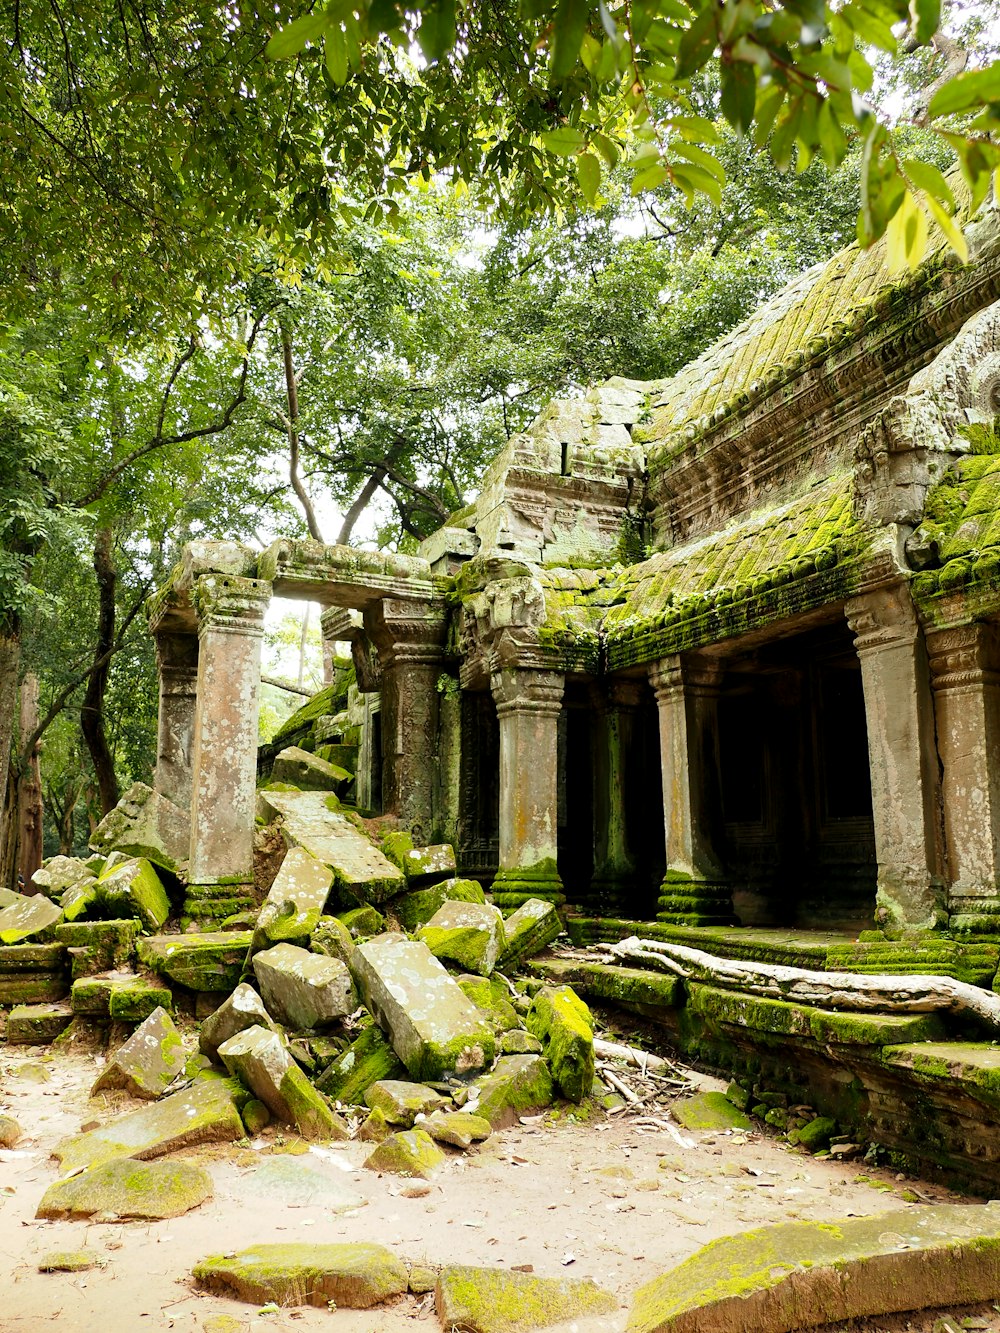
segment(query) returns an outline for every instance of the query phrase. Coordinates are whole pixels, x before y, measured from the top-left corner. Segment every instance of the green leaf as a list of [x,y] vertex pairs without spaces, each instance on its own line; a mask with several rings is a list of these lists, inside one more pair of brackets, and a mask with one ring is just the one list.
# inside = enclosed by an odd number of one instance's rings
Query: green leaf
[[687,194],[691,191],[707,196],[717,207],[721,204],[722,192],[720,184],[714,175],[693,164],[684,163],[673,166],[673,182]]
[[579,130],[569,126],[565,126],[545,133],[541,136],[543,144],[550,153],[561,156],[572,156],[582,151],[586,143],[585,137]]
[[941,0],[910,0],[910,14],[916,42],[921,45],[929,42],[937,31],[940,24],[941,14]]
[[700,12],[681,38],[678,48],[675,70],[675,78],[679,81],[685,80],[705,65],[712,55],[717,45],[717,12],[714,0],[710,0]]
[[592,206],[596,206],[601,179],[601,167],[598,158],[588,151],[577,156],[576,167],[581,188],[588,203]]
[[559,0],[553,22],[552,52],[550,69],[552,80],[561,81],[573,70],[577,62],[587,24],[589,6],[585,0]]
[[713,155],[693,144],[675,142],[672,146],[672,151],[713,175],[724,186],[726,179],[726,175],[724,167]]
[[619,148],[609,137],[596,131],[591,137],[593,145],[607,164],[612,169],[616,166],[620,156]]
[[741,62],[721,66],[722,81],[720,102],[722,113],[738,134],[745,135],[752,124],[756,102],[756,78],[753,68]]
[[968,263],[968,247],[964,234],[951,215],[945,210],[932,193],[924,191],[923,197],[926,204],[938,226],[946,238],[951,248],[959,258],[962,263]]
[[771,83],[759,86],[757,96],[755,111],[755,128],[754,141],[757,148],[763,148],[770,136],[778,112],[783,104],[786,90],[778,84]]
[[631,192],[634,197],[647,190],[655,189],[669,179],[668,169],[660,161],[635,171],[631,185]]
[[266,47],[266,55],[272,59],[285,59],[298,55],[309,43],[314,41],[324,33],[329,21],[325,14],[301,16],[282,28],[271,37]]
[[403,17],[395,0],[372,0],[368,13],[368,26],[370,31],[389,34],[398,30],[402,24]]
[[324,38],[324,54],[327,69],[334,83],[341,87],[346,83],[348,71],[348,54],[346,37],[340,25],[336,24],[329,29]]
[[943,174],[931,164],[917,159],[903,159],[901,166],[904,174],[916,186],[946,205],[949,210],[954,210],[955,204],[953,193]]
[[914,271],[924,257],[927,247],[927,219],[910,192],[906,190],[899,207],[890,219],[886,228],[886,252],[887,266],[890,273],[899,272],[904,266]]
[[671,126],[685,139],[705,144],[716,144],[721,142],[721,135],[713,122],[702,116],[690,114],[672,116],[670,122]]
[[1000,101],[1000,62],[996,62],[983,69],[960,74],[951,79],[940,88],[931,100],[927,113],[932,117],[948,115],[986,104]]
[[417,39],[424,56],[432,63],[437,61],[454,46],[456,35],[456,23],[455,0],[433,0],[433,3],[427,5],[421,9],[421,22],[417,34]]

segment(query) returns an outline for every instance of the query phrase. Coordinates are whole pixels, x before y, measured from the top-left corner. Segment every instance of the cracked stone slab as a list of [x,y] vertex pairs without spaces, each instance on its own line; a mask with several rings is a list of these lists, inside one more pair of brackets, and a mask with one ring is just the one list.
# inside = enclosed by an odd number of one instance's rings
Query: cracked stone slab
[[831,1223],[791,1222],[758,1228],[712,1241],[668,1273],[652,1280],[636,1293],[627,1324],[628,1333],[744,1333],[750,1327],[757,1333],[782,1333],[848,1319],[871,1317],[906,1310],[995,1299],[1000,1293],[1000,1203],[981,1205],[936,1205]]

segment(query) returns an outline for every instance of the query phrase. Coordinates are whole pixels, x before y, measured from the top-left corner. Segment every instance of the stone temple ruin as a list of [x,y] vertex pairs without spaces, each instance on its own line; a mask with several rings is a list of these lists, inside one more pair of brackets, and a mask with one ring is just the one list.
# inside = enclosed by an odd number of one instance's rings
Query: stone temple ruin
[[[193,542],[149,609],[160,669],[158,758],[153,789],[136,787],[96,832],[94,863],[50,864],[37,876],[38,901],[7,896],[0,924],[0,1001],[62,1002],[72,965],[72,1004],[48,1019],[53,1033],[74,1014],[137,1022],[185,992],[203,1019],[202,1050],[304,1134],[338,1136],[343,1125],[322,1095],[400,1118],[398,1081],[481,1080],[473,1097],[491,1127],[559,1092],[579,1101],[592,1080],[588,1017],[575,992],[626,1007],[662,1025],[679,1048],[734,1078],[732,1097],[797,1142],[811,1138],[794,1108],[808,1105],[844,1153],[871,1145],[984,1193],[1000,1186],[1000,1061],[991,1041],[1000,1019],[1000,571],[1000,218],[992,211],[968,227],[968,267],[939,251],[912,278],[888,275],[882,249],[849,248],[799,278],[675,377],[652,384],[619,379],[552,404],[493,461],[476,500],[408,557],[283,539],[261,553],[231,544]],[[272,594],[321,602],[331,684],[258,750],[261,625]],[[280,1030],[314,1032],[349,1014],[359,997],[377,1022],[311,1081],[299,1073]],[[496,1020],[503,1005],[485,978],[519,966],[529,974],[529,1019]],[[577,949],[559,956],[538,953],[563,929]],[[62,1163],[96,1161],[90,1147],[70,1146]],[[48,1031],[43,1015],[21,1015],[27,1035]]]

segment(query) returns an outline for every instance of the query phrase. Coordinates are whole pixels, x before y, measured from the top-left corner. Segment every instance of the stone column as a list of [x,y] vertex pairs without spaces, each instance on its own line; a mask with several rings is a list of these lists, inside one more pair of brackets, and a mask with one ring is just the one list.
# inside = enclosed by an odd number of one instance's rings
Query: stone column
[[199,623],[199,648],[196,715],[194,732],[191,846],[189,875],[191,886],[252,884],[261,643],[264,616],[270,597],[270,584],[265,581],[221,575],[204,575],[195,584],[194,601]]
[[649,674],[658,704],[667,868],[661,888],[659,920],[686,925],[724,925],[733,923],[732,897],[716,847],[716,831],[721,821],[721,802],[719,786],[718,699],[722,670],[719,665],[673,655],[650,665]]
[[861,663],[868,737],[878,878],[876,921],[885,928],[931,929],[945,922],[937,753],[935,748],[934,721],[926,648],[907,586],[882,589],[848,601],[845,608]]
[[491,675],[491,687],[497,706],[500,730],[500,801],[499,868],[493,887],[494,901],[502,908],[515,908],[533,896],[561,904],[564,899],[557,867],[558,783],[558,723],[564,686],[563,674],[505,666]]
[[593,908],[601,915],[629,916],[630,893],[635,887],[636,868],[629,841],[628,810],[629,800],[627,760],[635,742],[635,732],[643,685],[641,680],[619,677],[608,680],[606,694],[595,709],[594,780],[594,872],[588,897]]
[[438,680],[442,672],[443,645],[447,614],[443,604],[385,598],[365,616],[366,627],[378,649],[381,668],[382,786],[383,813],[395,815],[411,830],[417,843],[432,841],[436,835],[436,770],[439,734],[439,707]]
[[1000,625],[980,622],[937,631],[927,634],[937,732],[937,746],[942,768],[942,802],[948,871],[951,924],[967,929],[976,925],[994,932],[1000,927]]
[[189,809],[192,801],[192,765],[197,693],[198,659],[198,639],[195,634],[155,632],[155,640],[159,685],[157,755],[153,783],[154,789],[183,809]]

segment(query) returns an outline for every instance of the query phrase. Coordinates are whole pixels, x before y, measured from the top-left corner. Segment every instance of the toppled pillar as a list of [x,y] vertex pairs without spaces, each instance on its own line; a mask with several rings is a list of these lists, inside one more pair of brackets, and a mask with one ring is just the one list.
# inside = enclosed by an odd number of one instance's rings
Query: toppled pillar
[[661,888],[658,920],[687,925],[725,925],[733,922],[731,890],[727,883],[717,851],[716,825],[720,810],[718,734],[717,716],[721,668],[717,663],[676,654],[651,664],[649,675],[658,705],[667,869]]
[[252,884],[256,767],[261,642],[264,616],[271,594],[269,582],[230,575],[206,574],[195,581],[193,599],[199,622],[198,688],[194,738],[191,843],[189,877],[192,885]]
[[939,812],[938,760],[935,746],[934,721],[926,648],[907,586],[880,589],[846,602],[845,611],[861,662],[870,759],[874,828],[878,868],[876,917],[880,924],[912,928],[932,928],[946,922]]
[[976,928],[994,931],[1000,926],[1000,768],[995,760],[1000,751],[1000,625],[979,622],[940,630],[927,635],[941,774],[945,837],[948,864],[950,921],[953,928]]
[[493,673],[491,683],[500,725],[500,800],[499,869],[493,885],[494,901],[502,908],[516,908],[532,896],[559,904],[564,903],[563,886],[557,870],[558,786],[558,725],[564,688],[564,675],[556,672],[505,667]]

